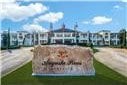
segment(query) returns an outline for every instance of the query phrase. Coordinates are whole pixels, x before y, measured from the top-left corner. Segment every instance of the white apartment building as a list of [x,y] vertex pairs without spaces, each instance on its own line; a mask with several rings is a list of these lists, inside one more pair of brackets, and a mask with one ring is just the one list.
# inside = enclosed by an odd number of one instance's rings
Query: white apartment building
[[89,43],[89,34],[91,33],[87,32],[82,32],[84,33],[79,33],[79,43]]
[[18,44],[19,45],[21,45],[22,46],[25,42],[26,35],[29,33],[25,31],[17,31]]
[[[18,43],[17,32],[12,31],[14,32],[10,32],[10,35],[8,35],[8,31],[5,31],[1,32],[1,46],[7,46],[6,43],[11,43],[9,44],[13,46],[14,45],[18,45]],[[9,38],[8,39],[8,37],[9,37]]]
[[44,33],[38,33],[38,42],[39,40],[38,44],[44,44],[48,43],[48,33],[46,32]]
[[[127,32],[126,32],[126,46],[127,46]],[[127,31],[127,30],[126,30]]]
[[52,45],[53,44],[57,44],[55,43],[59,44],[63,44],[66,43],[67,44],[76,43],[76,40],[75,31],[70,29],[65,28],[61,28],[56,30],[51,31],[52,35],[51,37],[50,37]]
[[16,45],[17,44],[18,46],[18,41],[17,32],[11,32],[10,35],[10,45]]
[[25,46],[29,46],[33,45],[33,35],[31,33],[27,33],[25,36],[24,43]]
[[118,45],[119,43],[118,33],[112,33],[111,31],[107,30],[102,30],[98,32],[94,33],[88,32],[84,32],[78,31],[75,29],[69,29],[64,26],[66,25],[62,25],[62,27],[58,29],[52,30],[48,32],[28,33],[30,32],[23,31],[11,32],[10,35],[10,41],[11,45],[15,45],[18,41],[18,45],[23,45],[28,46],[42,44],[78,44],[82,43],[86,44],[93,43],[91,44],[99,46],[104,45],[108,45],[106,46],[113,45]]

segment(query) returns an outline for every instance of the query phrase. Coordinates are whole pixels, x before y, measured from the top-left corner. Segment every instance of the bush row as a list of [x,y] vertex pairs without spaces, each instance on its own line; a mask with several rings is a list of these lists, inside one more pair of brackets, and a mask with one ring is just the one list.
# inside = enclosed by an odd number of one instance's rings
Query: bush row
[[22,47],[20,46],[12,46],[6,47],[8,46],[3,46],[2,45],[1,50],[12,49],[18,49]]

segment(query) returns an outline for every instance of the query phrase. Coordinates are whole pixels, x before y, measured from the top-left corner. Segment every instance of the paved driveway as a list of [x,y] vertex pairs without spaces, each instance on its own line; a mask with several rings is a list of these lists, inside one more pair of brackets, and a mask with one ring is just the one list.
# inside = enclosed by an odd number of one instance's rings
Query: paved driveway
[[8,50],[1,51],[1,58],[0,56],[1,63],[0,67],[1,71],[1,75],[3,76],[15,70],[25,64],[32,60],[33,54],[32,56],[32,52],[29,51],[33,48],[31,47],[26,47],[28,48],[24,48],[13,50],[11,50],[11,52],[6,51]]
[[[127,76],[127,49],[121,49],[105,48],[96,48],[99,49],[99,52],[95,53],[95,57],[96,59],[110,68],[116,71],[125,76]],[[11,53],[7,51],[3,51],[1,52],[1,56],[0,58],[1,62],[0,66],[2,75],[3,76],[9,73],[22,66],[28,62],[32,60],[33,54],[32,56],[32,52],[29,51],[33,48],[31,47],[27,47],[29,48],[23,48],[14,50],[13,49]]]
[[96,59],[110,68],[127,77],[127,49],[123,49],[111,48],[96,48],[99,49],[99,52],[95,53],[95,57]]

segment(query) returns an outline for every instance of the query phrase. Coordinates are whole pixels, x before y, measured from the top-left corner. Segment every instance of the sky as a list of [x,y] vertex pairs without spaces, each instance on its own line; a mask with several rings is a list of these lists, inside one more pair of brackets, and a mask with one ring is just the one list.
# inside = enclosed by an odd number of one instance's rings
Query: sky
[[99,1],[91,0],[89,1],[83,0],[76,1],[76,0],[69,1],[65,0],[60,1],[58,0],[48,0],[38,1],[24,0],[26,1],[20,0],[19,1],[13,0],[5,0],[2,2],[1,0],[0,4],[1,6],[0,10],[1,10],[0,16],[1,26],[1,30],[7,30],[9,27],[11,31],[18,31],[23,30],[32,32],[35,31],[40,31],[44,32],[49,30],[50,24],[51,23],[53,23],[53,29],[59,29],[62,25],[64,23],[66,27],[66,28],[73,29],[74,29],[74,26],[77,22],[78,26],[77,30],[79,30],[85,32],[89,31],[93,32],[97,32],[101,30],[109,30],[113,32],[117,32],[121,29],[123,28],[127,29],[127,2],[123,0],[122,1],[118,0],[114,0],[110,1],[111,0],[103,1],[97,0]]

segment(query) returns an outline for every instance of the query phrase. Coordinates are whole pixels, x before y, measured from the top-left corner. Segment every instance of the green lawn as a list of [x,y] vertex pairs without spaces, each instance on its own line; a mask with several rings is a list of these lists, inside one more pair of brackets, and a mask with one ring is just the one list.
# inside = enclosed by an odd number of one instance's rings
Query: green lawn
[[32,73],[31,62],[22,67],[8,75],[4,77],[3,77],[1,81],[2,85],[127,85],[127,78],[126,78],[122,76],[116,72],[112,70],[95,60],[94,61],[94,66],[96,70],[96,75],[94,76],[81,76],[77,77],[72,76],[58,77],[35,77],[31,76]]

